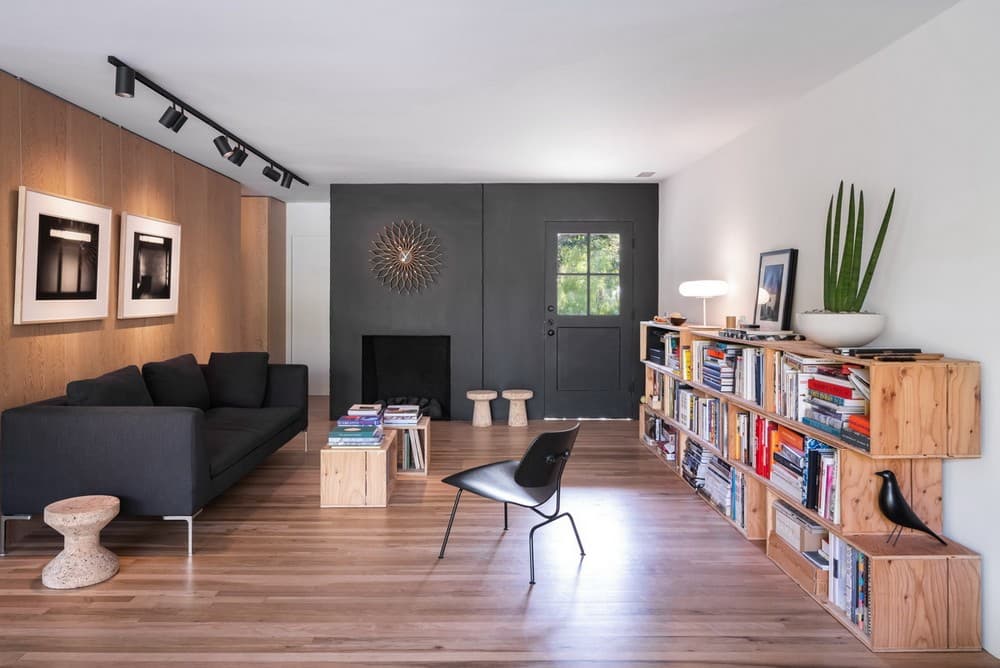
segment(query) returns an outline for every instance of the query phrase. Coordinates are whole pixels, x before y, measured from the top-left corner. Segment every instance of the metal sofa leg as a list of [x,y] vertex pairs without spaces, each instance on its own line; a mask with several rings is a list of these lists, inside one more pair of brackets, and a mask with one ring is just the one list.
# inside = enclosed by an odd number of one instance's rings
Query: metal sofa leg
[[192,515],[188,516],[179,515],[177,516],[163,516],[162,519],[166,521],[183,521],[187,522],[187,531],[188,535],[187,546],[188,557],[193,555],[193,520],[203,511],[200,509]]
[[459,489],[456,495],[453,507],[448,524],[439,555],[439,560],[444,558],[446,546],[449,538],[453,523],[463,489]]
[[304,437],[304,451],[308,453],[308,431],[303,431]]
[[0,515],[0,556],[6,556],[6,523],[11,520],[29,520],[33,517],[30,515]]

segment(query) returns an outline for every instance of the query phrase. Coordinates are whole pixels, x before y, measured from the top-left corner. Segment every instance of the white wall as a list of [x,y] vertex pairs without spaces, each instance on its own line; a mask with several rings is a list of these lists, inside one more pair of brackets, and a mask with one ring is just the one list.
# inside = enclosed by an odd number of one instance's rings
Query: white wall
[[983,362],[983,459],[944,463],[945,533],[982,554],[984,561],[984,645],[994,654],[1000,654],[1000,393],[1000,351],[995,334],[1000,324],[1000,225],[997,221],[1000,184],[1000,43],[995,34],[1000,21],[1000,1],[965,0],[874,56],[800,99],[778,116],[661,184],[660,257],[660,313],[679,310],[698,320],[701,302],[677,295],[677,284],[688,279],[721,278],[731,282],[732,294],[709,302],[709,322],[721,322],[723,314],[751,315],[759,252],[793,246],[800,250],[794,309],[822,308],[823,229],[828,199],[841,178],[865,188],[868,244],[873,238],[892,187],[897,187],[896,206],[879,267],[867,300],[868,309],[888,314],[889,324],[879,343],[917,346]]
[[286,210],[287,230],[287,318],[287,357],[290,362],[307,364],[309,368],[309,394],[314,395],[329,395],[329,361],[330,211],[329,203],[289,203]]

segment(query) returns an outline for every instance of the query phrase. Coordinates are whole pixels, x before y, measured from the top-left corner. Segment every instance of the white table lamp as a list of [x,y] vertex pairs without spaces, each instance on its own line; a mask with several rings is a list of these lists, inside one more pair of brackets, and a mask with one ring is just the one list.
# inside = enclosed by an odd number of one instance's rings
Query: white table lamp
[[707,325],[707,299],[720,296],[727,295],[729,287],[727,282],[719,280],[696,280],[681,283],[679,287],[679,293],[683,296],[701,298],[703,302],[703,325]]

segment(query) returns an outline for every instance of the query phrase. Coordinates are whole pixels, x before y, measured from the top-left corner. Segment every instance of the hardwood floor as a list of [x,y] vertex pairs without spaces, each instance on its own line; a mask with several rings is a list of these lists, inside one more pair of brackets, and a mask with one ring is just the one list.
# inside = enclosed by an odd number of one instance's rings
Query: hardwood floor
[[527,429],[472,429],[467,423],[434,423],[430,478],[399,480],[389,509],[319,509],[319,447],[327,432],[324,401],[317,398],[312,410],[311,451],[305,454],[298,437],[203,512],[195,522],[195,556],[187,558],[183,525],[161,521],[117,520],[104,531],[103,543],[121,557],[121,572],[108,582],[77,591],[49,591],[40,584],[41,567],[60,549],[60,537],[39,522],[12,523],[9,556],[0,559],[0,665],[37,666],[317,665],[322,663],[385,665],[635,665],[639,664],[777,666],[999,666],[987,653],[872,654],[773,565],[758,546],[747,542],[636,442],[634,422],[585,422],[564,478],[563,506],[575,516],[588,555],[581,559],[565,519],[536,532],[537,586],[528,585],[527,532],[535,518],[528,510],[511,508],[509,532],[502,532],[502,505],[464,495],[444,561],[436,558],[454,494],[439,478],[461,468],[520,455],[533,434],[560,424],[533,421]]

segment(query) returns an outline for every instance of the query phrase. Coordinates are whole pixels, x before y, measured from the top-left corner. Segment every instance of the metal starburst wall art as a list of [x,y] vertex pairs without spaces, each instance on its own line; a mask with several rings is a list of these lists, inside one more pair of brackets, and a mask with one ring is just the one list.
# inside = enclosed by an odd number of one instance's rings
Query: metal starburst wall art
[[387,288],[402,294],[416,293],[428,287],[436,280],[443,263],[443,255],[437,238],[429,228],[413,221],[404,220],[386,225],[370,244],[370,269],[380,283]]

